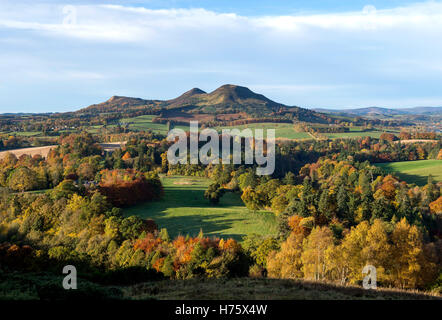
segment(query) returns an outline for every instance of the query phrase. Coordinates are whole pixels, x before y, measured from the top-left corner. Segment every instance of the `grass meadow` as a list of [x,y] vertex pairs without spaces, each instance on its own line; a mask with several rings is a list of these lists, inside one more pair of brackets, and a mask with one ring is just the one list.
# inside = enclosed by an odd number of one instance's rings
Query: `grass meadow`
[[384,163],[376,164],[376,166],[383,168],[386,172],[393,173],[401,179],[409,183],[414,183],[417,185],[422,186],[426,184],[429,175],[431,174],[435,181],[442,181],[442,160],[420,160],[416,161],[408,161],[396,162]]
[[208,200],[204,198],[204,191],[210,183],[210,179],[194,177],[168,176],[162,178],[165,193],[162,200],[138,205],[124,209],[124,216],[137,215],[143,218],[151,218],[156,222],[159,228],[167,228],[171,237],[188,234],[196,237],[201,228],[206,236],[216,236],[224,238],[233,238],[238,241],[247,234],[274,235],[277,231],[277,222],[273,213],[265,211],[252,212],[245,207],[239,195],[234,193],[226,193],[217,205],[211,205]]
[[[249,128],[253,130],[258,129],[265,129],[263,130],[271,129],[275,129],[275,138],[292,139],[313,139],[308,133],[304,132],[299,132],[295,131],[293,124],[287,123],[252,123],[254,124],[249,124],[237,126],[234,127],[242,130],[246,128]],[[228,129],[232,129],[233,127],[226,126],[224,127],[218,127],[217,130]]]
[[[153,115],[143,115],[138,117],[130,118],[125,118],[120,120],[120,123],[128,123],[129,129],[136,131],[146,131],[151,130],[151,131],[166,135],[168,134],[167,124],[153,123],[152,120],[155,116]],[[184,130],[188,130],[188,126],[174,126],[177,128],[181,128]]]
[[326,137],[330,139],[345,138],[353,138],[364,137],[369,136],[373,138],[379,138],[380,136],[383,132],[381,131],[349,131],[351,132],[337,133],[325,133]]
[[[312,138],[308,133],[304,132],[296,132],[292,124],[288,123],[252,123],[254,124],[249,124],[237,126],[231,127],[233,126],[214,127],[219,131],[225,129],[230,129],[237,128],[241,130],[248,128],[253,130],[258,129],[276,129],[275,136],[276,138],[291,139],[310,139]],[[167,125],[158,123],[152,123],[152,119],[156,116],[150,115],[145,115],[137,117],[121,119],[120,123],[127,123],[129,128],[129,129],[139,131],[146,130],[144,131],[151,130],[163,134],[167,134]],[[180,128],[184,130],[189,130],[189,126],[181,125],[177,125],[176,128]]]

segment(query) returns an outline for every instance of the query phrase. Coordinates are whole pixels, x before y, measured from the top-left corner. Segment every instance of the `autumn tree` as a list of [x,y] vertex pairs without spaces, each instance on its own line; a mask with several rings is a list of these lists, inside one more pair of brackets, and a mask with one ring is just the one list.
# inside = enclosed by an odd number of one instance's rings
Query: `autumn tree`
[[430,203],[429,206],[432,213],[438,214],[442,214],[442,197],[441,195],[438,199]]
[[249,186],[243,190],[241,197],[241,198],[248,209],[254,211],[258,210],[264,207],[265,203],[266,203],[266,199],[264,194],[253,189]]
[[20,167],[14,170],[13,170],[8,179],[8,187],[15,191],[25,191],[32,190],[38,187],[38,179],[36,173],[32,170],[26,167]]
[[122,160],[125,161],[129,160],[131,159],[131,155],[128,151],[123,155]]
[[77,173],[80,178],[84,180],[93,180],[95,175],[94,169],[92,165],[90,163],[86,162],[85,162],[81,164],[80,165],[77,170]]
[[303,234],[295,233],[291,233],[287,239],[287,240],[282,243],[280,251],[272,251],[269,255],[267,259],[267,268],[269,277],[278,278],[303,278],[301,254],[302,256],[302,243],[304,238]]
[[303,241],[303,251],[301,259],[303,264],[304,277],[307,279],[318,280],[325,280],[326,276],[327,270],[325,255],[327,249],[331,246],[333,246],[333,233],[329,228],[324,226],[325,227],[315,227],[307,238]]
[[397,140],[397,138],[394,134],[390,133],[387,133],[385,132],[380,135],[380,139],[383,140],[389,141],[391,142]]
[[434,263],[428,261],[424,253],[424,248],[422,236],[417,227],[408,223],[405,219],[401,219],[395,226],[391,238],[392,242],[391,267],[391,279],[396,286],[402,288],[414,288],[423,285],[426,274],[434,272],[435,267]]
[[385,268],[389,263],[389,257],[391,250],[388,239],[386,224],[377,218],[371,226],[366,220],[362,222],[352,229],[344,238],[339,248],[341,253],[341,256],[335,254],[335,258],[341,261],[333,261],[334,265],[339,266],[346,265],[346,277],[351,283],[356,283],[362,279],[362,269],[369,264],[374,265],[379,271],[379,277],[382,281]]
[[214,204],[218,204],[220,200],[220,199],[225,192],[225,190],[217,183],[213,183],[208,186],[204,193],[204,197],[210,201],[210,203]]
[[242,174],[238,177],[239,186],[241,189],[242,190],[246,189],[247,187],[254,188],[258,185],[259,181],[258,177],[256,175],[254,170],[252,170]]

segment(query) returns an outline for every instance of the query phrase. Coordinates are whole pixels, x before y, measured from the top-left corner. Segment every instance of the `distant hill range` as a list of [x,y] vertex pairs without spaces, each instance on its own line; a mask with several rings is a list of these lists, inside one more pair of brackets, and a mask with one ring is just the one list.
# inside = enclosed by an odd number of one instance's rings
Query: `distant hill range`
[[367,117],[381,117],[379,116],[390,117],[408,115],[442,115],[442,107],[424,107],[402,108],[398,109],[377,107],[369,107],[365,108],[345,109],[335,110],[337,109],[331,109],[317,108],[313,110],[320,112],[332,114]]
[[[104,115],[116,118],[128,118],[143,115],[155,115],[153,122],[165,123],[171,121],[178,123],[187,123],[191,120],[197,120],[201,122],[215,124],[239,124],[255,122],[284,122],[301,121],[313,123],[341,123],[343,115],[349,117],[344,121],[350,121],[354,123],[361,123],[368,121],[378,122],[384,120],[402,121],[403,116],[427,117],[442,114],[442,107],[421,107],[402,109],[383,108],[377,107],[335,110],[329,109],[308,109],[295,106],[290,106],[276,102],[243,86],[226,84],[209,93],[198,88],[194,88],[173,99],[167,100],[145,99],[121,96],[114,96],[104,102],[92,105],[77,111],[76,114],[88,116]],[[363,119],[354,119],[358,117]]]
[[209,121],[271,118],[276,119],[299,120],[313,122],[326,122],[326,118],[329,117],[315,111],[295,106],[288,106],[271,100],[263,95],[253,92],[249,88],[235,85],[228,84],[220,87],[213,91],[208,93],[198,88],[194,88],[171,100],[148,100],[137,98],[118,96],[114,96],[102,103],[92,105],[76,112],[84,114],[111,113],[115,112],[127,114],[127,113],[138,114],[152,114],[157,115],[159,119],[169,119],[186,121],[193,118],[199,120]]

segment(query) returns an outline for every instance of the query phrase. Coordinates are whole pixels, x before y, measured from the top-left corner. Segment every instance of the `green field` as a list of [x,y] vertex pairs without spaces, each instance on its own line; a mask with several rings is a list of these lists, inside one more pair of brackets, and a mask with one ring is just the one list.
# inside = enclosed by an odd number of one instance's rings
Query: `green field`
[[[257,129],[275,129],[275,137],[285,139],[313,139],[307,132],[297,132],[294,128],[293,124],[289,123],[251,123],[253,124],[248,124],[236,126],[230,126],[214,127],[219,131],[223,129],[231,129],[236,128],[240,130],[247,128],[254,130]],[[137,131],[146,131],[150,130],[154,132],[166,135],[167,133],[167,124],[153,123],[152,119],[156,116],[152,115],[137,116],[139,117],[121,119],[120,122],[123,125],[127,125],[130,130]],[[363,131],[361,127],[351,127],[350,132],[340,133],[327,133],[323,134],[329,139],[346,138],[354,138],[368,136],[375,138],[379,138],[384,131],[378,131],[374,130],[368,131]],[[89,132],[97,132],[100,126],[95,126],[90,128]],[[180,128],[186,131],[190,128],[184,125],[180,125],[175,128]],[[116,125],[109,125],[109,128]]]
[[342,138],[351,138],[364,137],[369,136],[373,138],[379,138],[382,133],[383,132],[377,131],[349,131],[351,132],[339,133],[326,133],[327,138],[331,139]]
[[[132,118],[125,118],[120,120],[120,123],[124,124],[128,124],[129,129],[136,131],[146,131],[151,130],[151,131],[167,135],[168,131],[167,128],[167,124],[153,123],[152,120],[155,116],[153,115],[145,115]],[[174,126],[177,128],[181,128],[184,130],[189,130],[189,126]]]
[[420,186],[426,185],[429,174],[431,174],[436,182],[442,181],[442,160],[421,160],[417,161],[410,161],[396,162],[375,164],[380,167],[389,172],[393,173],[403,180],[409,183],[414,183]]
[[[119,121],[122,126],[127,126],[132,131],[147,131],[151,130],[153,132],[162,134],[167,135],[168,132],[166,124],[157,123],[153,123],[152,120],[155,116],[153,115],[144,115],[140,116],[131,118],[124,118]],[[97,133],[104,127],[100,125],[90,126],[88,130],[91,133]],[[113,128],[117,126],[116,124],[112,124],[107,126],[107,128]],[[176,126],[185,130],[186,130],[186,127],[180,126]],[[188,131],[188,126],[187,129]]]
[[[276,138],[297,139],[309,139],[313,138],[307,133],[303,132],[296,132],[293,127],[293,124],[287,123],[255,123],[251,124],[236,126],[231,126],[215,127],[216,130],[239,128],[238,129],[242,130],[246,128],[255,129],[276,129],[275,136]],[[167,124],[153,123],[152,119],[156,116],[152,115],[137,116],[139,117],[121,119],[120,123],[124,124],[128,124],[128,128],[135,131],[144,131],[151,130],[155,132],[163,134],[167,134]],[[189,126],[181,125],[177,125],[176,128],[180,128],[186,131],[189,131]]]
[[13,131],[15,132],[6,133],[13,136],[18,136],[29,137],[36,136],[42,134],[42,132],[40,131]]
[[262,235],[274,235],[277,231],[277,224],[275,216],[271,213],[265,211],[251,212],[243,204],[238,194],[226,193],[218,205],[211,205],[203,196],[205,190],[210,183],[209,179],[203,178],[174,176],[162,178],[165,194],[162,200],[143,204],[124,209],[124,216],[137,215],[143,218],[151,218],[158,224],[159,228],[167,228],[170,236],[174,237],[180,234],[184,235],[188,234],[194,236],[202,229],[206,236],[217,236],[225,238],[231,237],[237,240],[241,240],[242,236],[254,233]]
[[[254,124],[249,124],[231,127],[231,126],[218,127],[217,130],[226,129],[230,129],[237,128],[240,130],[247,128],[249,128],[253,130],[258,129],[265,129],[263,130],[271,129],[275,129],[275,138],[296,139],[313,139],[308,133],[304,132],[298,132],[294,130],[293,124],[287,123],[252,123]],[[264,131],[264,137],[266,134]]]
[[382,129],[365,131],[364,132],[363,127],[357,126],[353,126],[355,127],[350,127],[350,131],[349,132],[339,133],[327,133],[323,134],[328,137],[327,138],[331,139],[344,138],[353,138],[364,137],[369,136],[370,137],[379,139],[381,134],[385,132],[393,133],[395,134],[400,133],[396,130],[389,130],[391,129],[383,130]]

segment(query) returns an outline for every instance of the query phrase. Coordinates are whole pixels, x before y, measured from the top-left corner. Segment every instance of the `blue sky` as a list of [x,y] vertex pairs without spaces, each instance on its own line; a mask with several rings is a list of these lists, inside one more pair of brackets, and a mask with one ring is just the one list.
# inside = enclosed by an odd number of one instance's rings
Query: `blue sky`
[[431,106],[442,106],[442,2],[388,1],[291,1],[287,0],[265,1],[202,0],[71,1],[50,0],[42,1],[23,1],[1,0],[0,8],[0,112],[48,112],[73,110],[106,100],[113,95],[123,95],[151,99],[170,99],[196,86],[209,92],[226,83],[242,85],[282,103],[307,107],[344,108],[374,106],[394,107]]

